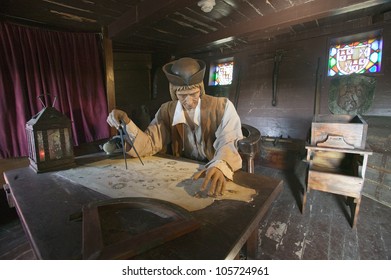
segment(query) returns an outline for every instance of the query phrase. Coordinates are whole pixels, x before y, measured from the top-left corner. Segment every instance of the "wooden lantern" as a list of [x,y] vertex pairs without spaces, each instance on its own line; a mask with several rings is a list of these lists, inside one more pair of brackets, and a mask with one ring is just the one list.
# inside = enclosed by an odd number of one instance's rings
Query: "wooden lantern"
[[36,115],[26,123],[26,132],[28,144],[28,148],[30,165],[37,173],[68,168],[74,166],[73,144],[71,130],[71,122],[68,118],[53,107],[45,107]]

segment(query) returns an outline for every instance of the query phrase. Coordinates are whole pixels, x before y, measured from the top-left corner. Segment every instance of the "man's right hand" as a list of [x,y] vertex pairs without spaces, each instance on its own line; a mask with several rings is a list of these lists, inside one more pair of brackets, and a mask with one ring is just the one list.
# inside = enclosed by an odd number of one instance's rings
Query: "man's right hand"
[[116,109],[115,109],[111,111],[107,118],[107,123],[112,127],[116,127],[114,128],[118,129],[120,125],[120,121],[122,120],[124,121],[126,125],[130,122],[130,120],[126,113],[124,111]]
[[195,173],[192,177],[193,180],[196,180],[200,178],[204,177],[204,180],[201,186],[200,191],[205,191],[209,185],[208,195],[211,196],[219,196],[223,195],[226,188],[227,180],[224,175],[222,171],[216,167],[211,167],[207,169],[205,169]]

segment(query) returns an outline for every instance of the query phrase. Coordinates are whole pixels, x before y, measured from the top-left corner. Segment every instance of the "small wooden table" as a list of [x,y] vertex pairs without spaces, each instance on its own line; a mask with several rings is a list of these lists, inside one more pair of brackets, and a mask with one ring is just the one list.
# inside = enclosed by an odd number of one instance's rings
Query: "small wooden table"
[[[33,249],[38,259],[82,259],[82,222],[76,218],[81,211],[83,206],[91,202],[108,199],[108,197],[69,180],[54,176],[52,172],[37,174],[29,167],[5,171],[4,176],[7,185],[6,190],[12,199]],[[234,174],[234,181],[239,184],[250,186],[258,191],[252,202],[248,203],[228,200],[216,201],[211,205],[201,210],[190,213],[202,225],[196,230],[136,256],[136,259],[234,259],[238,255],[241,248],[246,244],[248,256],[253,259],[256,255],[259,223],[283,188],[283,181],[268,177],[239,171]],[[103,159],[103,153],[86,157],[77,158],[75,162],[79,165]]]

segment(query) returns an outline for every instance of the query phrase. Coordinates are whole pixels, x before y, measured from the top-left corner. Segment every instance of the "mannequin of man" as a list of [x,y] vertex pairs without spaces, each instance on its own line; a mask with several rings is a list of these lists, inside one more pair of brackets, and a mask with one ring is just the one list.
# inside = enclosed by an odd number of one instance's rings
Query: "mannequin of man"
[[[209,196],[223,195],[227,179],[232,181],[234,172],[242,167],[242,161],[237,149],[237,141],[243,138],[240,119],[232,103],[226,98],[209,96],[205,94],[203,79],[206,67],[203,61],[190,58],[182,58],[163,65],[163,70],[169,82],[170,93],[172,100],[162,105],[147,129],[143,133],[129,118],[125,112],[116,109],[111,112],[107,119],[109,125],[118,128],[122,119],[126,123],[126,131],[132,139],[134,145],[140,156],[148,156],[164,151],[175,156],[206,162],[205,169],[193,175],[194,180],[205,177],[201,187],[201,191],[208,190]],[[129,156],[137,157],[136,153],[132,149],[128,151]]]

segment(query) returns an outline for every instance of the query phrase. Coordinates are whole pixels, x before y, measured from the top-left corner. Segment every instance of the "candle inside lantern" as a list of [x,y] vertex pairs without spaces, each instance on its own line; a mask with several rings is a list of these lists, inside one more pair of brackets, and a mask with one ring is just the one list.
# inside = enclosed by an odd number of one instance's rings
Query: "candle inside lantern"
[[40,161],[44,161],[45,159],[45,152],[42,148],[40,151],[39,149],[39,153]]

